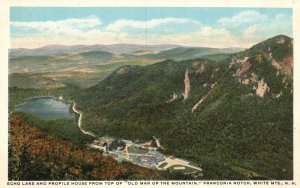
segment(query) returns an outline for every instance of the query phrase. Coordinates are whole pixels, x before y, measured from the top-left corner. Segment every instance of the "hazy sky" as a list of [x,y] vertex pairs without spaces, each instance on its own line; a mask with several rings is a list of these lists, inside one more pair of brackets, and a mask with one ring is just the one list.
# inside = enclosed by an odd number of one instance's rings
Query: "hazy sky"
[[14,7],[11,11],[11,48],[33,48],[53,44],[73,45],[80,44],[114,44],[119,43],[142,44],[177,44],[189,46],[218,47],[249,47],[258,42],[279,34],[284,34],[292,37],[292,9],[258,8],[144,8],[140,7],[136,8],[110,8],[106,7],[98,8],[57,8],[53,7],[49,8],[42,8],[38,7],[34,8]]

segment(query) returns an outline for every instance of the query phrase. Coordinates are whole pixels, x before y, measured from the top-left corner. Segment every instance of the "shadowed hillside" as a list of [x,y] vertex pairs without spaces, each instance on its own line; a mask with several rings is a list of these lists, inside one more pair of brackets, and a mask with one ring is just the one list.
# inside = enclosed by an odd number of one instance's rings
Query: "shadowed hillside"
[[9,160],[8,179],[17,181],[24,180],[114,180],[131,179],[135,180],[142,179],[157,179],[161,177],[159,173],[152,170],[136,166],[125,162],[120,164],[111,157],[103,157],[99,151],[82,148],[69,141],[54,136],[50,136],[27,123],[21,116],[14,116],[10,118]]

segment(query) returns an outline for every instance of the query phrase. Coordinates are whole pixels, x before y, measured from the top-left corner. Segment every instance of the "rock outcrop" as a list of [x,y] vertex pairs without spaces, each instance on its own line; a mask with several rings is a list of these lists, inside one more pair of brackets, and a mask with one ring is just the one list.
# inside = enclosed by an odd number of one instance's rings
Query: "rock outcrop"
[[199,100],[192,108],[192,113],[196,110],[201,103],[208,97],[208,94],[206,95]]
[[121,67],[119,70],[118,69],[116,73],[119,74],[123,74],[128,73],[129,69],[129,67],[127,66],[123,66],[125,67]]
[[200,75],[204,72],[205,68],[205,67],[202,63],[201,65],[196,71],[196,75]]
[[243,81],[242,79],[242,84],[247,85],[249,84],[250,80],[251,79],[244,79]]
[[183,100],[186,100],[188,97],[191,89],[190,84],[189,73],[190,72],[186,69],[184,81],[184,87],[185,85],[183,96]]
[[292,56],[288,56],[284,58],[282,62],[283,71],[287,74],[290,75],[292,75],[293,71],[293,58]]
[[176,100],[177,98],[178,100],[178,95],[175,93],[173,93],[172,98],[167,101],[166,103],[170,103]]
[[200,106],[209,95],[214,87],[216,86],[217,82],[216,82],[212,84],[211,87],[211,88],[206,95],[199,100],[192,108],[192,113]]
[[247,61],[243,63],[243,66],[236,70],[236,74],[235,75],[239,77],[240,76],[245,72],[251,68],[252,64],[251,64]]
[[269,88],[267,84],[267,82],[266,84],[262,78],[258,83],[258,85],[256,89],[256,95],[261,96],[259,97],[264,97],[264,95],[265,95],[268,90],[269,92]]

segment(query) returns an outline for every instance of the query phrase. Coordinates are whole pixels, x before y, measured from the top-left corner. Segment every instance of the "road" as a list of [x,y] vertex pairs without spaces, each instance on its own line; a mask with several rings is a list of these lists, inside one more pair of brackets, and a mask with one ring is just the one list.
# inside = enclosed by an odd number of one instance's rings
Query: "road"
[[76,104],[75,101],[73,106],[72,109],[75,113],[79,114],[78,122],[78,126],[82,133],[87,134],[85,135],[89,135],[95,137],[96,137],[95,134],[94,134],[91,132],[89,132],[83,129],[82,126],[82,119],[83,113],[77,110],[76,108]]
[[174,165],[179,165],[184,166],[195,169],[201,171],[203,170],[199,167],[194,166],[189,164],[189,162],[181,159],[177,158],[172,159],[172,156],[169,157],[165,159],[165,160],[161,162],[157,165],[156,164],[157,169],[161,169],[160,168],[158,168],[159,165],[163,163],[167,163],[167,165],[162,168],[162,170],[165,170],[170,167]]

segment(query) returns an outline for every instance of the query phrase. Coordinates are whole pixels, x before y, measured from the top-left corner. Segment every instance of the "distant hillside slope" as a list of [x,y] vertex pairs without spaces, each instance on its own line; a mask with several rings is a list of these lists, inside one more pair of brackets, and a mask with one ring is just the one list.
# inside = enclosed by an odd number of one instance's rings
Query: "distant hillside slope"
[[[122,45],[112,45],[117,49],[123,47],[125,52],[127,50],[140,49],[123,54],[117,54],[106,51],[97,50],[93,52],[92,48],[81,48],[89,51],[84,51],[76,54],[79,46],[67,48],[63,46],[49,46],[42,48],[30,50],[24,48],[25,52],[23,56],[17,55],[12,52],[9,61],[9,69],[11,73],[45,72],[50,71],[78,70],[83,69],[93,69],[94,71],[100,69],[104,65],[98,63],[110,63],[104,66],[107,67],[117,68],[123,65],[129,64],[139,64],[135,61],[140,61],[142,65],[148,58],[158,61],[161,59],[172,59],[177,60],[194,58],[200,56],[211,55],[211,58],[221,58],[218,55],[214,56],[214,53],[221,52],[230,52],[235,50],[228,49],[224,50],[220,49],[200,48],[190,48],[180,47],[160,52],[152,50],[145,50],[146,47],[141,45]],[[166,48],[171,46],[159,45],[161,46],[149,46],[149,49],[154,48]],[[68,53],[64,53],[67,49]],[[47,49],[50,52],[47,54]],[[45,55],[38,55],[43,54]]]
[[35,71],[33,72],[46,71],[61,71],[65,69],[88,68],[92,64],[103,62],[107,62],[113,58],[114,54],[109,52],[99,51],[91,51],[87,52],[83,52],[78,54],[66,54],[54,55],[32,56],[28,56],[13,58],[10,59],[9,64],[9,68],[10,72],[30,72]]
[[111,45],[76,45],[72,46],[58,45],[50,45],[39,48],[31,49],[21,48],[15,49],[11,49],[9,52],[9,57],[12,58],[20,57],[25,56],[42,56],[49,55],[66,54],[73,53],[73,54],[91,51],[106,51],[112,53],[124,53],[141,50],[147,50],[162,51],[178,47],[178,45],[167,44],[157,45],[147,45],[125,44],[113,44]]
[[99,84],[74,95],[73,98],[77,101],[80,108],[84,113],[83,126],[99,135],[108,135],[136,140],[145,141],[154,136],[159,138],[165,149],[165,153],[188,159],[203,165],[204,178],[211,179],[293,179],[293,82],[292,78],[293,52],[292,38],[280,35],[262,42],[243,52],[233,54],[221,61],[215,61],[203,59],[196,59],[177,62],[170,60],[143,67],[137,66],[125,66],[118,69]]
[[177,47],[172,49],[171,49],[159,52],[159,53],[144,54],[140,55],[130,54],[124,55],[125,57],[136,58],[141,58],[160,59],[167,59],[179,61],[184,60],[191,59],[200,58],[204,56],[215,54],[221,54],[219,53],[228,54],[238,52],[244,50],[240,48],[227,48],[223,49],[215,48],[195,47]]
[[[9,56],[9,86],[21,88],[39,88],[64,87],[67,85],[75,85],[81,88],[88,88],[98,83],[113,71],[118,68],[125,65],[139,65],[143,66],[155,63],[167,59],[179,60],[192,59],[198,57],[204,57],[213,60],[222,60],[229,56],[231,52],[239,50],[234,48],[226,49],[202,48],[178,47],[178,45],[141,45],[119,44],[113,45],[93,45],[89,46],[81,45],[72,46],[52,45],[35,49],[11,49]],[[213,54],[221,52],[221,54]]]

